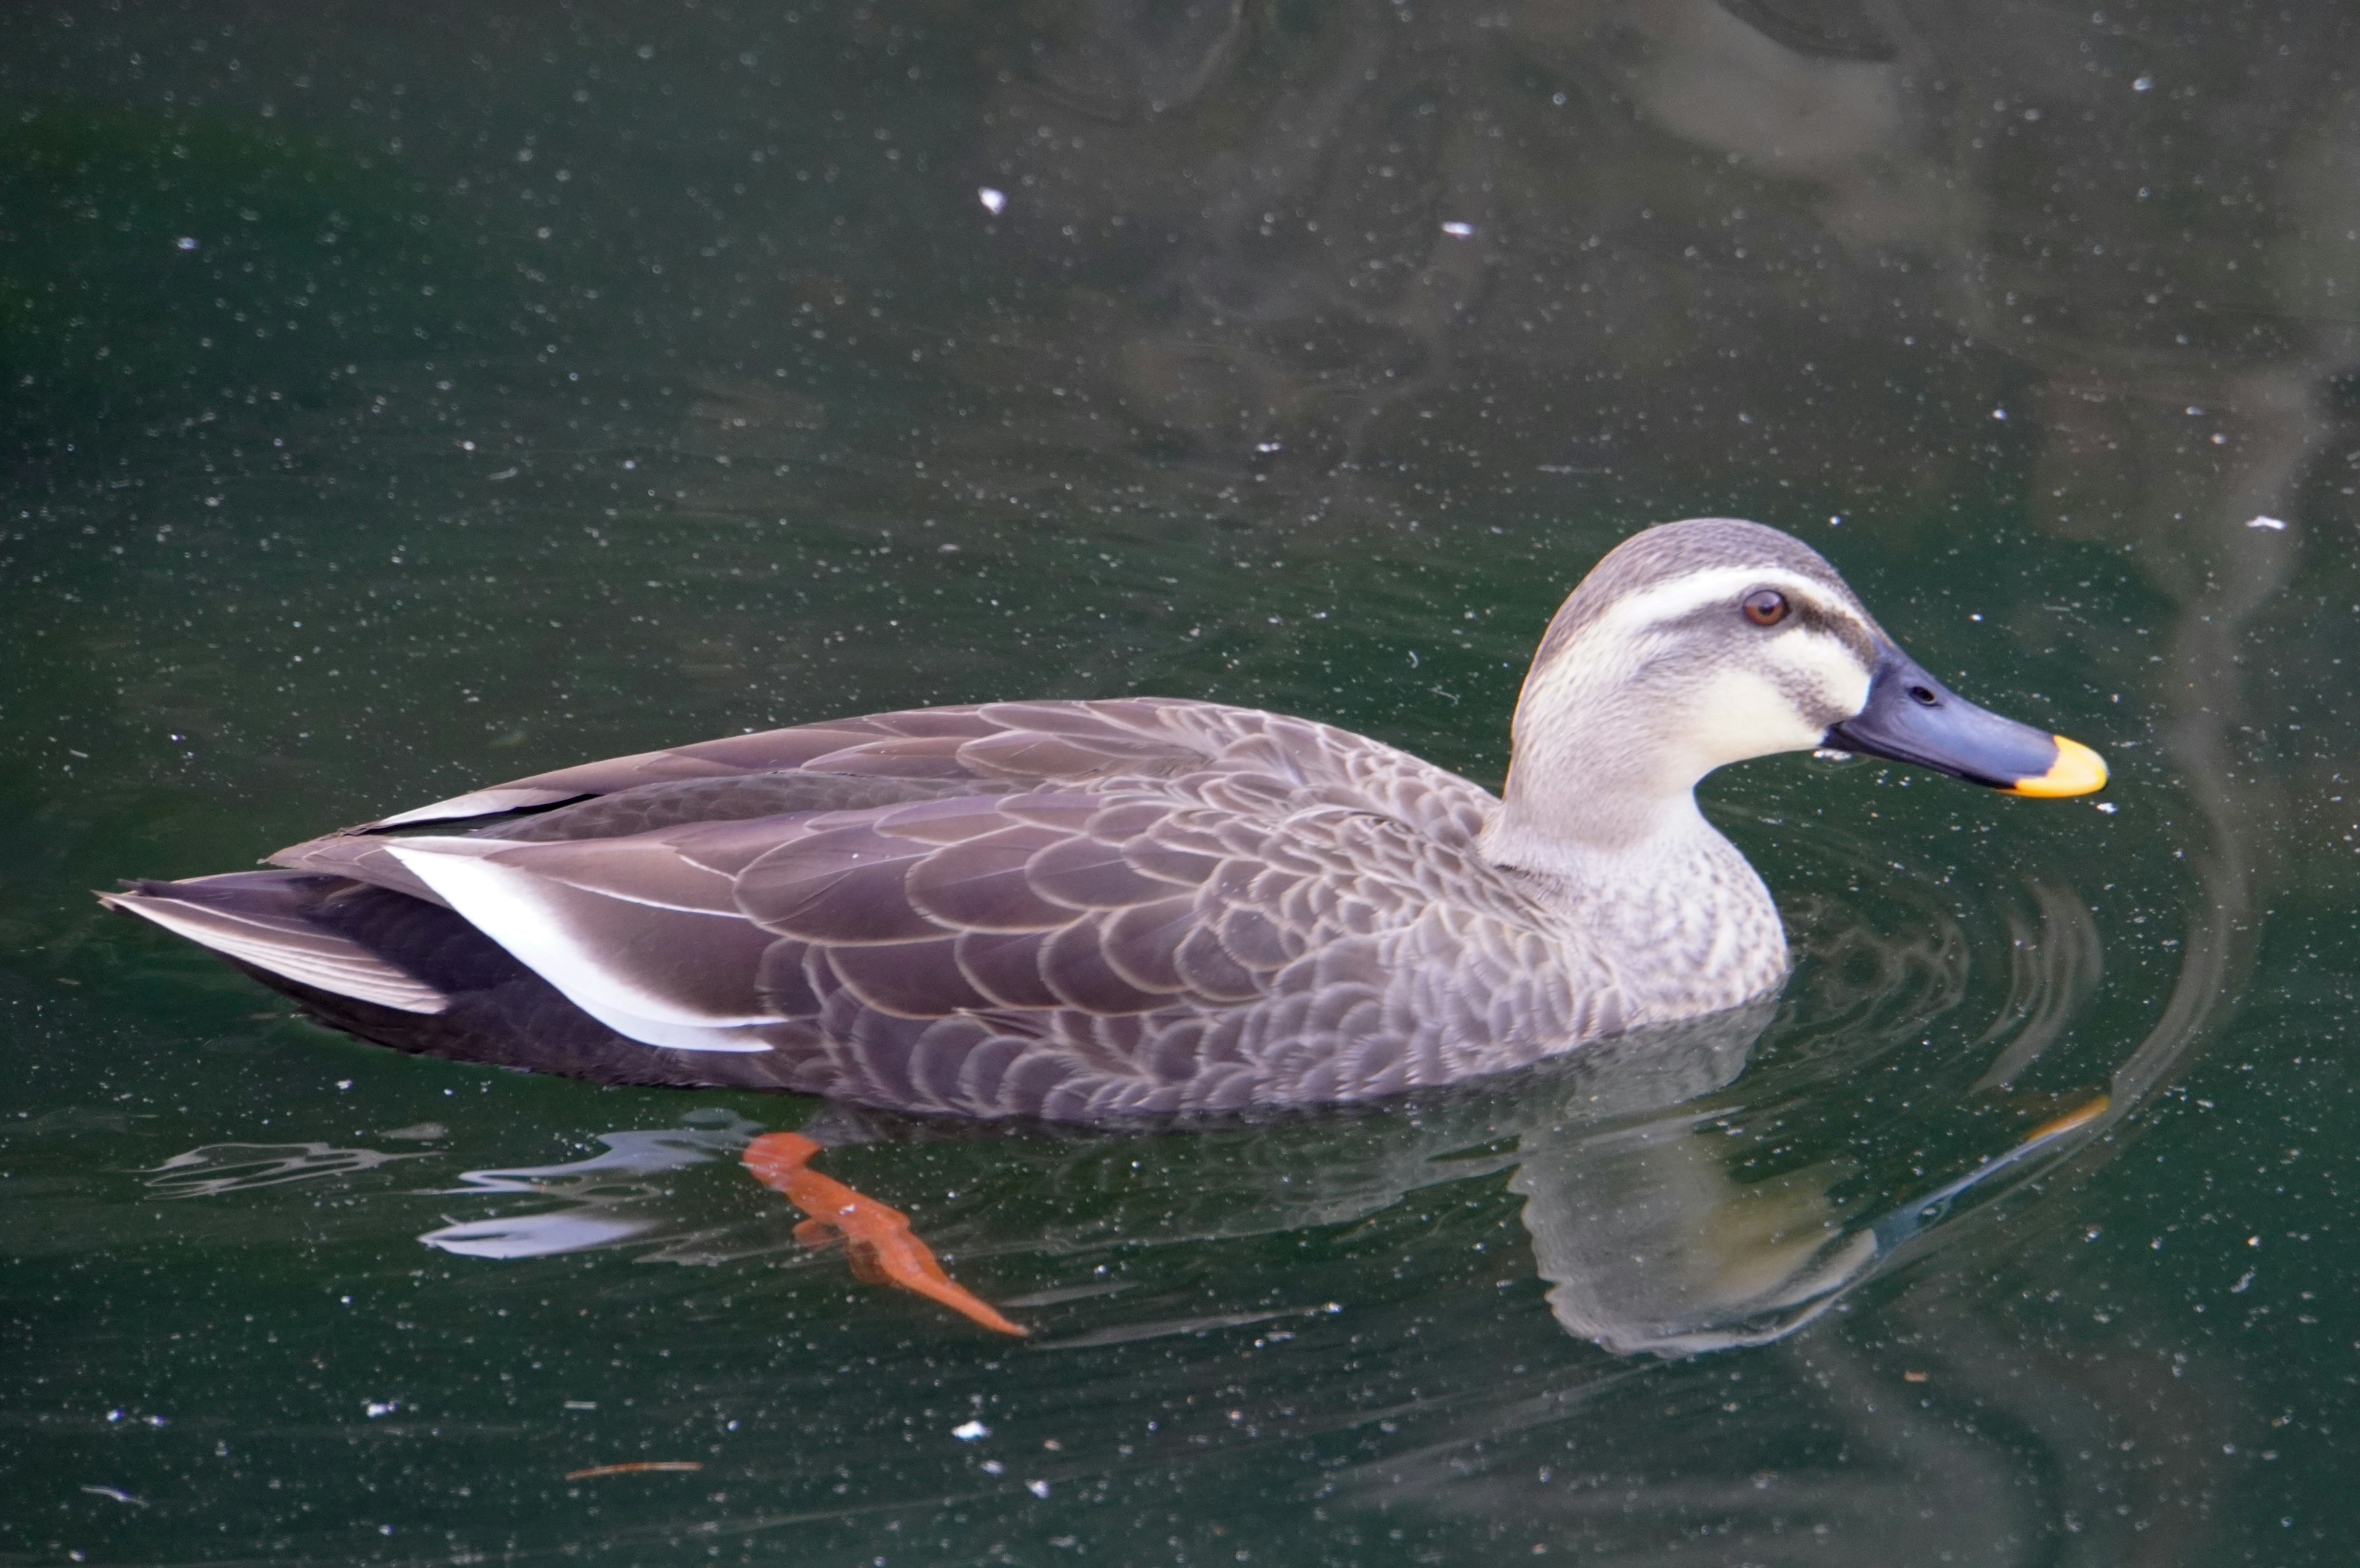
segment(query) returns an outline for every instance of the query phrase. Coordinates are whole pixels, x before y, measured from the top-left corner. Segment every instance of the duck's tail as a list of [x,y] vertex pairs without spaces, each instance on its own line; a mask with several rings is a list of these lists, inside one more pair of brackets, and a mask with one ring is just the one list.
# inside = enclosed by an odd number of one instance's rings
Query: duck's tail
[[363,943],[327,914],[332,900],[359,889],[345,878],[291,871],[259,871],[221,875],[178,881],[138,880],[118,892],[96,895],[112,909],[137,915],[240,964],[312,991],[415,1014],[438,1014],[451,1006],[452,995]]
[[174,881],[141,880],[98,897],[111,909],[141,918],[205,947],[296,1003],[317,1023],[403,1051],[577,1077],[603,1083],[775,1089],[790,1087],[771,1056],[666,1051],[623,1037],[587,1014],[451,909],[394,888],[311,870],[260,870]]

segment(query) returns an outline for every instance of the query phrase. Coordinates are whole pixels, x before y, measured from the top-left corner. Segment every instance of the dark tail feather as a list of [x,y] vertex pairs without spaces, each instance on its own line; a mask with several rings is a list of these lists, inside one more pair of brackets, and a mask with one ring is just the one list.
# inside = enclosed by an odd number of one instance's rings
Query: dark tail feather
[[410,1013],[435,1014],[449,1007],[449,994],[317,919],[325,900],[353,885],[341,878],[282,871],[230,874],[173,882],[144,880],[130,884],[124,892],[98,895],[107,907],[139,916],[241,964],[313,989]]

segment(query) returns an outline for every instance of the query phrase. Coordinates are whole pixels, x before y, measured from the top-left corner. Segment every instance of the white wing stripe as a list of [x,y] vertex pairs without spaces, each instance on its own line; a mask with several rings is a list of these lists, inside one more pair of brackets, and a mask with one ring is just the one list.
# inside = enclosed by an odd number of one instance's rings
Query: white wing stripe
[[617,974],[571,929],[554,895],[562,886],[492,856],[503,845],[480,840],[414,838],[388,844],[388,851],[447,900],[454,910],[593,1017],[628,1037],[648,1044],[675,1050],[752,1052],[770,1050],[768,1041],[740,1038],[743,1029],[786,1021],[776,1015],[718,1016],[689,1010],[676,998],[654,995]]

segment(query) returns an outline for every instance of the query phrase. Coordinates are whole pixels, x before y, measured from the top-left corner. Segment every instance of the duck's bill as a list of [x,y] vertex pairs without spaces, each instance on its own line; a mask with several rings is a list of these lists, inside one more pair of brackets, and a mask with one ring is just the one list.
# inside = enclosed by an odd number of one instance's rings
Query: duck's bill
[[1992,788],[2027,796],[2066,797],[2092,792],[2106,784],[2109,771],[2100,755],[2081,744],[1998,715],[1958,697],[1896,648],[1887,648],[1873,678],[1865,708],[1858,716],[1830,727],[1824,742],[1829,747],[1913,764]]

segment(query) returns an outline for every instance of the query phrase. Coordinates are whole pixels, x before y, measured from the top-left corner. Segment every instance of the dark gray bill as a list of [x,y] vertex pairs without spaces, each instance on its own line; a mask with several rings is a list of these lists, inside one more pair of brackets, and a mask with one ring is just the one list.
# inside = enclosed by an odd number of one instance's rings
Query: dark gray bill
[[1895,646],[1886,644],[1873,677],[1866,705],[1859,715],[1829,727],[1824,742],[1830,747],[1914,764],[1986,786],[2020,794],[2054,797],[2083,794],[2103,787],[2108,776],[2105,765],[2095,752],[2076,742],[1995,714],[1957,696]]

